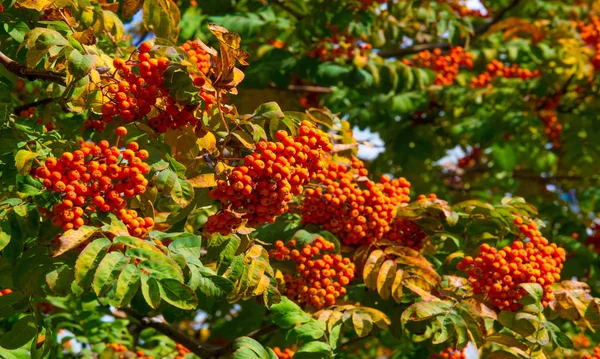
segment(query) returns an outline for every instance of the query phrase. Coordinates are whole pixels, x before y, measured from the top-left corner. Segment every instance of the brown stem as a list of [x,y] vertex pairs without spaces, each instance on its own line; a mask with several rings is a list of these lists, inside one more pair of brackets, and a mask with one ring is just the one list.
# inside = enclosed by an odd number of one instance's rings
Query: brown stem
[[34,102],[25,104],[15,107],[14,112],[15,115],[19,115],[23,110],[26,110],[33,107],[42,106],[53,102],[57,100],[56,98],[47,98],[45,99],[39,100]]
[[[379,52],[379,56],[384,58],[395,57],[399,57],[416,53],[427,50],[439,49],[443,50],[448,49],[453,46],[464,46],[466,43],[466,39],[462,38],[457,44],[452,44],[448,42],[444,42],[431,44],[422,44],[411,46],[411,47]],[[498,22],[511,10],[519,5],[522,0],[513,0],[508,6],[500,11],[490,20],[474,31],[472,38],[475,38],[487,32],[492,26]]]
[[165,335],[188,349],[195,354],[204,359],[209,358],[217,358],[217,351],[222,348],[215,348],[198,342],[180,332],[175,328],[162,320],[155,317],[146,317],[130,309],[126,309],[122,310],[129,316],[137,320],[142,326],[152,328]]
[[273,0],[273,4],[277,5],[284,10],[292,15],[298,20],[302,20],[305,16],[292,8],[286,5],[284,0]]
[[66,84],[65,79],[65,75],[57,72],[44,70],[37,70],[18,63],[10,58],[0,51],[0,64],[6,68],[10,72],[18,76],[18,77],[25,78],[31,81],[39,79],[48,81],[59,84],[64,86]]
[[331,88],[325,87],[314,86],[294,85],[289,85],[287,89],[289,91],[305,92],[320,93],[330,93],[333,91]]

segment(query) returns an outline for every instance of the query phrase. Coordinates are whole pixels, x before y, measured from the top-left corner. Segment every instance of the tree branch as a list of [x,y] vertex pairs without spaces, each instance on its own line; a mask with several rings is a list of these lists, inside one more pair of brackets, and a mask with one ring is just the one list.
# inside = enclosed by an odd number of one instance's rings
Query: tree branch
[[289,85],[287,89],[289,91],[302,92],[323,93],[330,93],[333,91],[331,88],[325,87],[314,86],[294,85]]
[[195,354],[204,359],[209,358],[216,358],[218,349],[220,349],[200,343],[178,331],[177,329],[165,322],[155,317],[148,317],[141,315],[130,309],[122,309],[129,316],[137,320],[143,326],[152,328],[165,335],[188,349]]
[[286,5],[284,0],[273,0],[273,4],[277,5],[284,10],[292,15],[297,19],[300,20],[304,18],[305,16],[292,8]]
[[15,115],[19,115],[23,110],[26,110],[33,107],[42,106],[53,102],[57,100],[56,98],[47,98],[45,99],[39,100],[34,102],[25,104],[15,107],[14,112]]
[[32,81],[38,79],[44,80],[56,83],[64,86],[66,84],[65,79],[65,75],[57,72],[51,71],[41,70],[37,70],[18,63],[10,58],[0,51],[0,64],[6,68],[10,72],[20,77],[25,78]]
[[[466,43],[466,39],[462,38],[457,44],[452,44],[448,42],[435,43],[431,44],[421,44],[399,49],[379,52],[379,56],[383,58],[395,57],[399,57],[416,53],[427,50],[439,49],[444,50],[448,49],[453,46],[464,46]],[[513,0],[508,6],[500,11],[490,20],[474,31],[472,38],[475,38],[487,32],[491,27],[502,19],[509,11],[518,6],[521,0]]]

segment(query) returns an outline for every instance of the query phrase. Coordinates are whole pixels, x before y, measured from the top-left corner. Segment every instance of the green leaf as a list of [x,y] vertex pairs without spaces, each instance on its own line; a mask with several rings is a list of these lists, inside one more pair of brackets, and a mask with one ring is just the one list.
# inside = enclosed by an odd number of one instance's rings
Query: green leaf
[[131,264],[127,264],[126,266],[120,274],[117,281],[114,297],[111,299],[111,303],[116,307],[120,308],[128,305],[131,300],[137,291],[140,285],[140,279],[141,273],[135,265]]
[[312,341],[304,344],[298,349],[294,356],[295,359],[300,359],[304,358],[309,359],[324,358],[328,358],[332,357],[332,348],[326,343],[318,341]]
[[199,285],[198,289],[205,295],[210,298],[214,300],[221,300],[226,298],[228,294],[232,291],[234,287],[233,282],[226,278],[214,275],[216,276],[201,276],[199,280]]
[[201,251],[201,237],[193,235],[186,233],[182,233],[179,238],[170,243],[168,247],[171,252],[180,254],[184,256],[189,256],[193,258],[199,258]]
[[120,252],[111,252],[106,255],[99,264],[93,279],[92,287],[95,293],[100,297],[106,295],[113,283],[127,264],[131,260]]
[[170,0],[145,0],[143,6],[142,22],[146,29],[154,33],[157,37],[176,40],[179,32],[180,13],[176,4]]
[[160,286],[158,282],[155,278],[143,275],[141,287],[143,296],[146,301],[151,308],[156,309],[159,307],[161,299],[160,294]]
[[275,324],[284,329],[293,327],[298,323],[304,323],[308,322],[312,318],[308,314],[303,311],[298,305],[291,301],[286,297],[282,297],[280,303],[271,306],[271,311],[273,315],[272,319]]
[[75,281],[84,289],[89,287],[94,277],[95,269],[103,258],[111,244],[111,242],[106,238],[99,238],[88,244],[79,256],[75,265]]
[[26,150],[18,150],[15,159],[15,165],[19,174],[26,176],[30,172],[33,162],[37,155],[36,153]]
[[46,276],[46,282],[51,290],[57,295],[61,295],[63,296],[68,294],[71,288],[71,284],[74,278],[74,269],[65,264],[50,272]]
[[74,49],[68,54],[67,60],[67,67],[68,73],[76,79],[80,78],[88,74],[92,70],[95,60],[94,56],[81,54],[78,50]]
[[166,278],[169,279],[175,279],[181,282],[183,281],[183,275],[179,267],[164,261],[150,260],[144,260],[138,264],[138,268],[144,271],[150,275],[158,279]]
[[175,307],[186,310],[196,309],[198,305],[198,300],[193,290],[192,290],[184,284],[174,279],[164,278],[159,281],[160,287],[161,298]]
[[6,349],[10,350],[19,348],[26,344],[36,336],[38,332],[36,327],[35,320],[33,316],[30,315],[20,318],[14,325],[11,330],[5,333],[0,339],[0,346]]
[[286,336],[286,340],[290,341],[295,343],[301,341],[308,341],[317,340],[323,337],[325,333],[326,326],[324,322],[316,320],[312,320],[308,322],[299,326],[295,327],[288,332]]
[[271,353],[266,350],[262,345],[255,340],[251,338],[247,337],[241,337],[236,339],[233,345],[233,350],[232,359],[264,359],[268,358],[271,359]]

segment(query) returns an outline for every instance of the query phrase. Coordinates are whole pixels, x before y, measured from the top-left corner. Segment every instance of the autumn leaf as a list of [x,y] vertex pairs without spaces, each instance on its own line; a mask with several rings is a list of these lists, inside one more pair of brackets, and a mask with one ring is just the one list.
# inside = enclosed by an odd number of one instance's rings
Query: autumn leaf
[[97,228],[89,226],[83,226],[76,230],[72,229],[68,230],[62,235],[58,239],[58,248],[53,252],[53,257],[57,257],[66,252],[79,246],[90,238],[94,234],[97,232]]
[[210,173],[208,174],[201,174],[188,180],[192,185],[195,188],[205,188],[214,187],[217,185],[214,173]]

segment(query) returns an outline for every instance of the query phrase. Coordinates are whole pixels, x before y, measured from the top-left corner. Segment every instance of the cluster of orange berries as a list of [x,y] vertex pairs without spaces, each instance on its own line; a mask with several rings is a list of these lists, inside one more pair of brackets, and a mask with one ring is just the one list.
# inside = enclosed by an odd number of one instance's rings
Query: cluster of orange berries
[[[114,352],[120,353],[124,353],[129,351],[127,347],[122,344],[110,343],[106,345],[108,346],[106,347],[111,348]],[[150,355],[146,355],[143,351],[139,350],[135,353],[135,358],[148,359],[154,359],[154,357]],[[120,359],[131,358],[131,356],[126,354],[121,354],[117,357]]]
[[459,46],[451,48],[448,54],[444,55],[440,49],[434,49],[433,52],[427,50],[420,52],[411,59],[413,60],[405,59],[401,60],[407,65],[425,68],[429,68],[436,73],[435,85],[449,86],[453,84],[457,75],[458,75],[460,67],[473,68],[473,62],[472,55],[464,50],[464,48]]
[[448,348],[438,354],[433,354],[429,357],[432,359],[466,359],[466,354],[464,349],[460,350],[459,350],[455,348]]
[[573,342],[575,349],[577,349],[588,348],[591,344],[591,342],[589,338],[584,335],[584,333],[580,333],[579,335],[573,337]]
[[211,66],[210,55],[199,46],[198,43],[188,40],[183,44],[179,47],[186,52],[190,61],[195,64],[202,74],[206,75],[209,71]]
[[[409,201],[410,182],[403,178],[391,180],[388,176],[382,176],[379,184],[365,178],[368,174],[363,162],[353,157],[351,166],[332,163],[316,175],[316,188],[306,188],[303,204],[300,208],[303,223],[320,225],[340,238],[345,245],[358,245],[372,242],[383,237],[391,229],[390,225],[396,216],[396,206]],[[364,189],[359,185],[364,182]]]
[[558,107],[559,107],[562,95],[561,93],[557,93],[556,95],[547,97],[543,100],[542,107],[538,113],[538,116],[542,122],[544,126],[544,130],[546,134],[548,140],[551,141],[554,147],[560,147],[560,136],[563,129],[563,125],[558,121],[557,112]]
[[13,292],[12,289],[6,288],[7,289],[0,290],[0,296],[2,296],[10,294]]
[[594,48],[596,52],[591,62],[597,72],[600,68],[600,17],[595,15],[591,15],[588,22],[579,21],[573,24],[578,27],[581,37],[584,43],[589,46]]
[[[125,209],[127,204],[124,198],[131,198],[146,191],[148,181],[144,176],[150,172],[150,166],[142,161],[148,158],[148,151],[139,149],[137,142],[130,142],[125,150],[121,150],[116,146],[111,147],[107,140],[102,140],[97,145],[91,142],[81,142],[80,149],[73,152],[65,152],[58,158],[48,157],[43,165],[34,170],[34,176],[42,181],[47,190],[60,194],[61,202],[55,205],[49,215],[54,225],[61,226],[63,230],[77,229],[89,221],[89,214],[96,211],[116,213],[117,217],[126,223],[130,234],[136,236],[143,236],[147,233],[147,229],[154,224],[152,218],[137,218],[137,212]],[[127,134],[125,127],[120,127],[116,130],[120,138]]]
[[470,168],[476,165],[481,155],[481,150],[479,146],[476,146],[472,148],[472,149],[468,154],[458,160],[458,167],[462,169],[465,169]]
[[424,240],[427,238],[427,234],[423,231],[419,225],[410,220],[402,218],[398,218],[393,221],[390,227],[390,231],[385,236],[385,238],[400,243],[404,246],[411,248],[418,251],[418,250],[422,249]]
[[524,225],[522,217],[516,217],[514,222],[525,241],[518,240],[514,241],[511,246],[498,250],[486,244],[480,245],[480,254],[475,259],[470,256],[465,257],[458,265],[458,269],[466,272],[475,294],[485,294],[493,306],[501,310],[516,311],[522,307],[518,301],[527,293],[519,285],[525,283],[539,283],[543,288],[543,296],[541,304],[546,307],[554,296],[552,290],[552,284],[560,279],[560,273],[567,255],[563,248],[559,248],[553,243],[549,244],[548,240],[542,236],[535,221]]
[[284,278],[287,287],[285,295],[302,304],[308,304],[318,309],[335,304],[335,299],[346,294],[346,287],[355,277],[355,265],[351,263],[349,258],[342,258],[340,254],[326,253],[321,252],[332,252],[336,246],[319,235],[311,244],[307,244],[300,250],[293,248],[297,245],[295,240],[290,240],[287,247],[282,241],[275,242],[275,249],[269,250],[269,256],[277,260],[293,260],[296,264],[296,271],[295,275],[285,274]]
[[[165,57],[155,57],[150,52],[153,46],[150,42],[143,42],[138,49],[137,60],[125,60],[118,58],[112,62],[120,79],[114,77],[110,79],[110,83],[101,87],[103,96],[102,121],[108,123],[117,115],[127,122],[138,120],[155,112],[159,113],[149,118],[149,125],[159,133],[163,133],[169,128],[178,128],[190,124],[194,125],[199,120],[193,115],[198,105],[182,105],[169,95],[169,90],[163,86],[164,80],[164,73],[171,61]],[[194,78],[194,84],[198,87],[204,86],[206,79],[201,76]],[[99,129],[104,128],[97,121],[87,121],[87,126]],[[204,92],[200,92],[206,103],[214,104],[214,99]],[[135,66],[139,70],[139,75],[132,70]]]
[[586,246],[591,246],[596,253],[600,253],[600,223],[595,222],[594,221],[590,227],[591,232],[592,230],[592,234],[586,238],[585,243]]
[[275,347],[274,346],[273,351],[276,355],[278,359],[292,359],[292,358],[296,352],[288,348],[286,348],[283,350],[282,351],[279,347]]
[[178,353],[179,354],[175,356],[174,359],[184,359],[184,356],[191,351],[184,346],[178,343],[176,343],[176,349]]
[[600,359],[600,347],[595,347],[592,354],[584,354],[582,358],[583,359]]
[[[290,136],[286,131],[281,130],[276,133],[277,142],[259,141],[256,146],[256,151],[244,158],[244,165],[235,167],[222,179],[217,181],[217,188],[213,189],[209,193],[212,199],[221,201],[222,205],[221,210],[216,214],[209,217],[206,224],[206,228],[210,233],[219,232],[227,235],[245,219],[249,225],[260,225],[273,222],[277,216],[288,211],[288,204],[294,195],[302,194],[303,186],[315,177],[316,173],[323,165],[324,154],[331,151],[333,147],[326,133],[314,127],[307,121],[303,121],[299,127],[297,136]],[[244,213],[237,217],[231,210]]]
[[514,78],[518,78],[525,80],[541,76],[540,70],[532,70],[520,68],[515,64],[507,66],[497,60],[494,60],[486,66],[486,71],[471,79],[470,87],[475,88],[492,87],[491,82],[495,77]]
[[367,56],[367,52],[372,49],[372,44],[365,42],[366,38],[362,38],[360,39],[350,34],[346,31],[340,32],[336,26],[331,26],[331,35],[330,37],[318,40],[312,49],[306,54],[312,58],[316,58],[323,62],[328,61],[334,61],[337,59],[342,59],[345,61],[351,61],[357,55],[363,57]]

